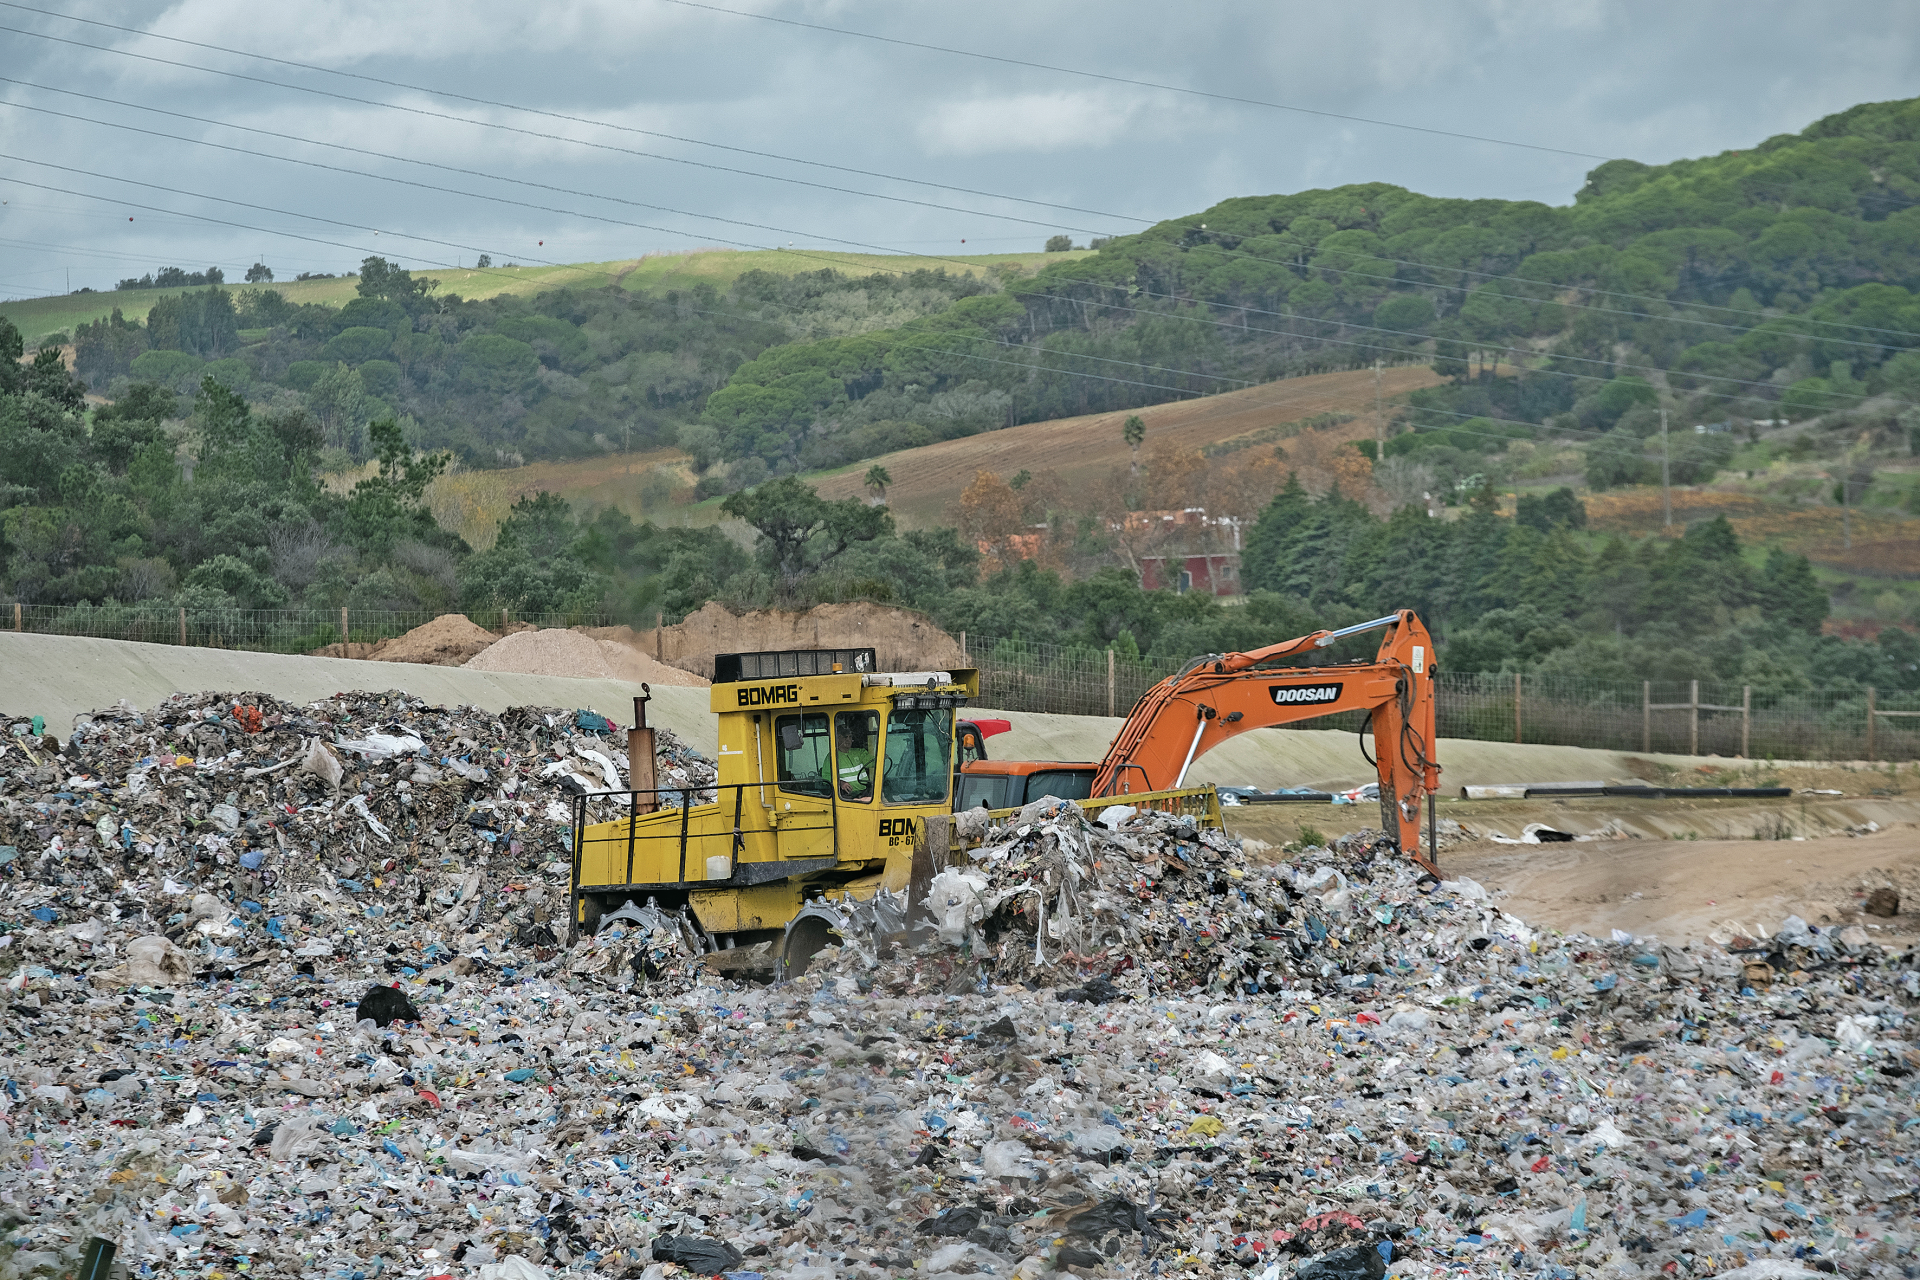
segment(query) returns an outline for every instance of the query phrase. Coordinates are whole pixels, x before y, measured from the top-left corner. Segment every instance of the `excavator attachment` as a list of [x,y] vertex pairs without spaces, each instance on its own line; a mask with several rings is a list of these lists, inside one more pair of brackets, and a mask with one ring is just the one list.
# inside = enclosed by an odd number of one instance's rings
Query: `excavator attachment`
[[[1383,829],[1403,854],[1438,875],[1434,804],[1440,774],[1435,743],[1435,667],[1431,636],[1411,609],[1353,627],[1322,631],[1248,652],[1202,656],[1148,691],[1132,709],[1095,775],[1091,794],[1097,798],[1180,788],[1195,758],[1240,733],[1351,711],[1363,713],[1374,744]],[[1343,637],[1383,629],[1378,655],[1372,660],[1325,666],[1285,665],[1288,659],[1313,654]],[[1427,818],[1423,853],[1421,810],[1424,798]]]

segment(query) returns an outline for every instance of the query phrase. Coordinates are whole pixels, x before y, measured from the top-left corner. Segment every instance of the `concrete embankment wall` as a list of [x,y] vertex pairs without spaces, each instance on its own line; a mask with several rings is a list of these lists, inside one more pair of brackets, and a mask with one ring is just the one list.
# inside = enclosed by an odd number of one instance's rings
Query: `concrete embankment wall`
[[[45,716],[50,730],[65,735],[75,715],[127,701],[144,710],[174,692],[260,692],[303,703],[348,690],[403,690],[430,703],[472,705],[495,711],[519,704],[592,709],[626,725],[638,686],[616,681],[526,675],[458,668],[149,644],[87,638],[0,632],[0,714]],[[1351,733],[1320,730],[1256,730],[1196,760],[1190,780],[1229,786],[1345,788],[1375,779]],[[1680,756],[1628,757],[1621,753],[1565,746],[1529,746],[1443,738],[1438,749],[1448,791],[1466,783],[1582,781],[1633,777],[1641,758],[1683,767],[1699,762]],[[1081,761],[1100,758],[1121,722],[1115,718],[996,712],[982,707],[974,714],[1003,716],[1014,724],[1013,732],[990,739],[989,750],[995,757]],[[705,688],[654,687],[649,722],[672,730],[694,748],[711,755],[717,750],[716,725]]]

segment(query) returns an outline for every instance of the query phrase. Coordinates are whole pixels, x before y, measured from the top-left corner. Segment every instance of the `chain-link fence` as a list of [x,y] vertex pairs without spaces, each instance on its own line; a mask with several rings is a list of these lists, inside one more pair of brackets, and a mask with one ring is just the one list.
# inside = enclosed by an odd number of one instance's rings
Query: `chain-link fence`
[[[1920,760],[1920,693],[1871,689],[1780,693],[1726,684],[1611,681],[1570,677],[1441,672],[1439,685],[1438,730],[1445,737],[1729,757],[1831,760]],[[0,602],[0,630],[289,653],[313,652],[348,640],[365,645],[398,636],[439,616],[433,612],[336,609],[244,610],[151,603],[61,606]],[[1012,639],[961,639],[982,676],[981,705],[1002,710],[1082,715],[1124,715],[1146,691],[1188,662],[1081,645],[1063,646]],[[466,616],[496,633],[521,623],[543,627],[614,626],[619,619],[588,613],[524,615],[486,609]],[[1297,728],[1360,730],[1363,715],[1348,713],[1298,722]]]
[[[154,603],[53,606],[0,602],[0,630],[180,645],[302,654],[340,644],[343,638],[355,644],[371,644],[403,634],[442,615],[433,611],[330,609],[253,610]],[[611,626],[615,620],[593,613],[520,615],[500,610],[483,610],[466,615],[479,626],[498,632],[522,623],[543,627]]]
[[[1920,760],[1920,694],[1875,689],[1778,693],[1733,684],[1610,681],[1569,677],[1440,673],[1437,716],[1442,737],[1729,757],[1825,760]],[[981,705],[1001,710],[1089,715],[1124,715],[1147,689],[1185,665],[1185,660],[1138,657],[1089,646],[1061,646],[1015,640],[968,638],[968,654],[981,673]],[[1361,712],[1297,721],[1295,728],[1360,730]]]

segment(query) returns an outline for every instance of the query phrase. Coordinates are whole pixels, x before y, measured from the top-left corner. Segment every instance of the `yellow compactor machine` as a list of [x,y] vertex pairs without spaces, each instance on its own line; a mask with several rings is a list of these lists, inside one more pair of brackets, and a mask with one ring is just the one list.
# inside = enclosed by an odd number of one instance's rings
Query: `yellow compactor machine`
[[718,654],[710,705],[718,720],[718,784],[702,793],[654,787],[651,731],[639,725],[630,737],[631,791],[576,797],[569,940],[622,916],[641,924],[663,912],[697,921],[707,945],[722,949],[774,940],[782,967],[794,972],[855,915],[880,933],[904,928],[917,845],[928,876],[927,822],[937,818],[941,838],[950,813],[957,714],[979,690],[977,670],[877,673],[873,648]]

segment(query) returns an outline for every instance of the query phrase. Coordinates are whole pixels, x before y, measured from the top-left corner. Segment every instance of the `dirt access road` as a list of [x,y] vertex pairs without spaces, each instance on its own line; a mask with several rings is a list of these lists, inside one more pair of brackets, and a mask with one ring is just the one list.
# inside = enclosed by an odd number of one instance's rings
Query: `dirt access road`
[[[1371,436],[1375,388],[1373,371],[1361,370],[1287,379],[1233,392],[1135,409],[1031,423],[889,454],[819,479],[817,489],[824,498],[864,496],[862,478],[871,465],[884,466],[894,479],[886,494],[890,508],[912,526],[938,523],[979,469],[1010,478],[1022,471],[1055,471],[1069,486],[1091,482],[1128,463],[1129,453],[1120,429],[1129,412],[1137,413],[1146,423],[1148,448],[1165,443],[1189,451],[1268,427],[1336,412],[1366,416],[1365,424],[1355,424],[1354,437]],[[1384,369],[1379,390],[1388,399],[1443,381],[1425,365]]]
[[[1444,841],[1440,861],[1444,875],[1475,879],[1497,895],[1499,907],[1535,925],[1605,937],[1614,929],[1673,941],[1704,937],[1723,928],[1774,930],[1791,913],[1817,925],[1859,923],[1878,939],[1903,942],[1920,940],[1920,797],[1858,794],[1773,801],[1732,799],[1646,800],[1623,798],[1483,802],[1441,801],[1440,817],[1461,824],[1462,836]],[[1227,810],[1228,829],[1278,845],[1379,825],[1377,806],[1260,805]],[[1857,904],[1867,890],[1885,885],[1897,888],[1904,910],[1894,919],[1862,917]],[[1519,838],[1531,822],[1590,838],[1567,843],[1502,844],[1491,837]]]
[[[1444,862],[1447,875],[1471,877],[1491,890],[1506,890],[1499,907],[1533,924],[1605,937],[1614,929],[1674,941],[1704,937],[1718,929],[1754,936],[1756,928],[1772,933],[1790,913],[1817,925],[1862,923],[1877,940],[1905,942],[1920,936],[1920,843],[1913,823],[1858,836],[1822,836],[1799,840],[1622,840],[1516,846],[1478,842],[1449,851]],[[1868,889],[1892,884],[1901,894],[1903,913],[1889,920],[1861,915],[1857,904]]]

